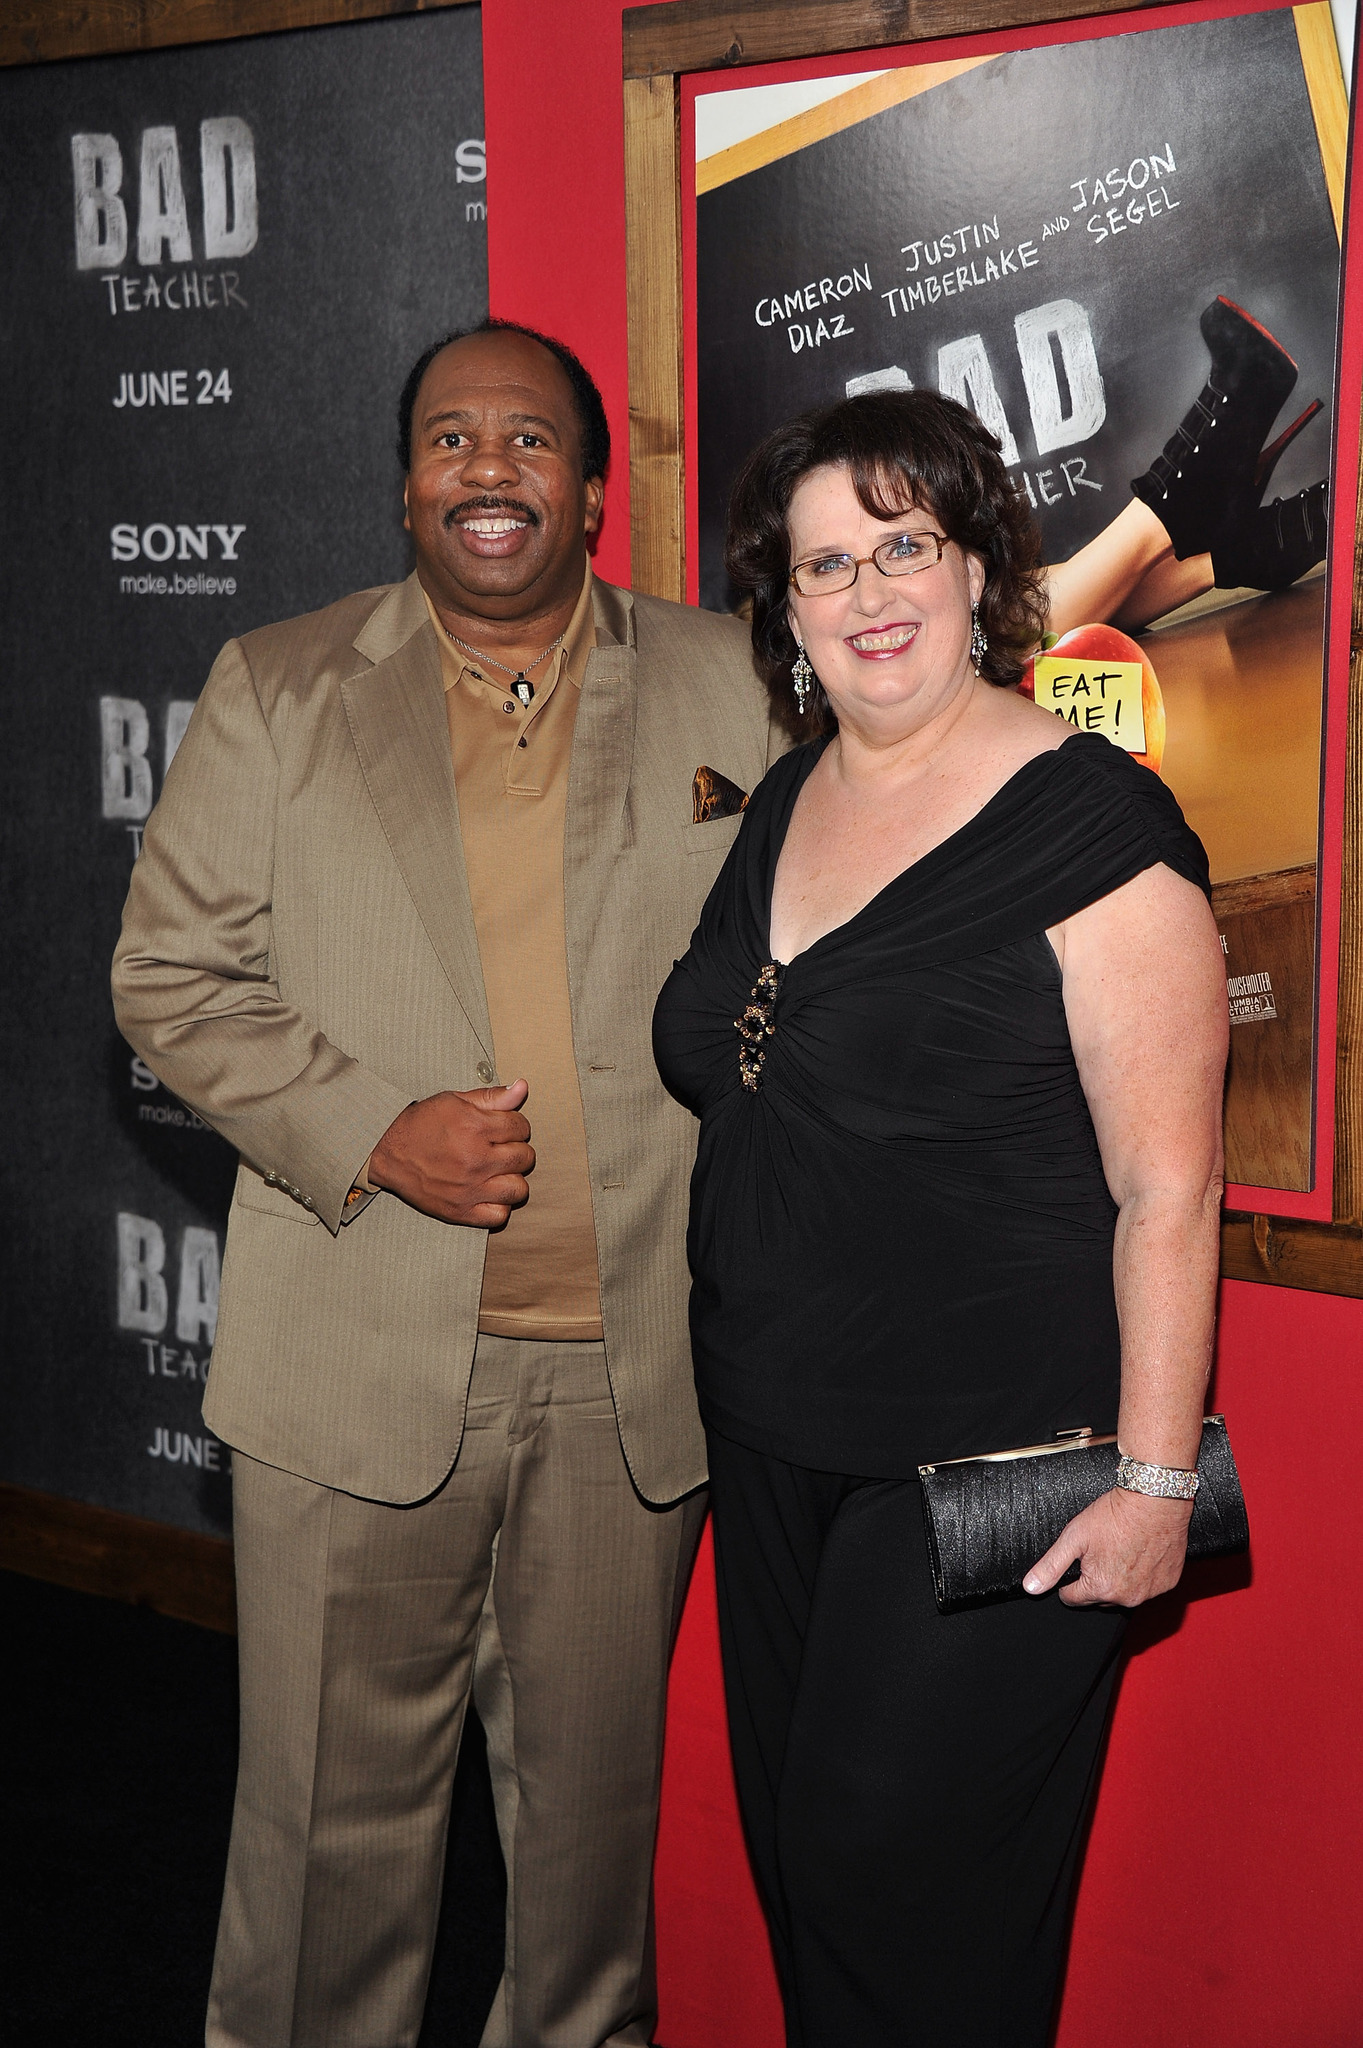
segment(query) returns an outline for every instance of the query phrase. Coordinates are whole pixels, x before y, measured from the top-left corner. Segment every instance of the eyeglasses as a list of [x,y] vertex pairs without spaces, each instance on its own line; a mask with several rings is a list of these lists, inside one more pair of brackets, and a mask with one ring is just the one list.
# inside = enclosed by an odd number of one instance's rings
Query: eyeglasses
[[887,577],[908,576],[933,567],[940,561],[948,537],[928,530],[897,535],[883,542],[868,557],[858,558],[849,553],[835,552],[808,559],[795,565],[790,572],[790,582],[802,596],[833,594],[852,587],[856,583],[860,567],[872,562]]

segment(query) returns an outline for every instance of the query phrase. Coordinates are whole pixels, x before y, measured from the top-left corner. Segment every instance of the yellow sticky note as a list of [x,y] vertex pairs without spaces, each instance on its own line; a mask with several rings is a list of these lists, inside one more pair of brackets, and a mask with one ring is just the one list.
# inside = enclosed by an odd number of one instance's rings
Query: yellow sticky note
[[1122,749],[1137,754],[1147,751],[1142,693],[1142,664],[1136,662],[1066,657],[1052,654],[1039,656],[1034,663],[1035,701],[1078,730],[1098,732]]

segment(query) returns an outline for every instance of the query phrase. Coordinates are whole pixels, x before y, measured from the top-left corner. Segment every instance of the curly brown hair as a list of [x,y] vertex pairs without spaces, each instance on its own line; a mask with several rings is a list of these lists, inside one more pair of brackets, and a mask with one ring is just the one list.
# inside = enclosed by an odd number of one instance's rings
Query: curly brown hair
[[966,407],[932,390],[868,393],[804,413],[770,434],[748,455],[731,492],[725,559],[731,584],[751,605],[751,631],[756,660],[780,718],[799,739],[836,731],[836,717],[821,687],[800,715],[790,674],[798,650],[787,612],[791,558],[787,514],[795,488],[810,472],[830,466],[847,469],[860,504],[877,519],[892,520],[913,506],[935,518],[948,537],[983,560],[986,578],[978,612],[989,643],[980,674],[996,686],[1014,685],[1046,629],[1047,607],[1039,530],[1002,464],[999,442]]

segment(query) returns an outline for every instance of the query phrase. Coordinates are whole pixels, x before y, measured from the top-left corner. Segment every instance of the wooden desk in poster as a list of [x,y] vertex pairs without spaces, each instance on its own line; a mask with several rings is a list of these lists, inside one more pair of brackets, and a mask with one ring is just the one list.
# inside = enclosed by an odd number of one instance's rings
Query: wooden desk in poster
[[1260,596],[1154,629],[1142,637],[1165,697],[1169,733],[1162,773],[1207,848],[1231,991],[1233,1020],[1226,1118],[1228,1179],[1243,1184],[1303,1190],[1310,1186],[1317,850],[1320,760],[1320,672],[1325,581],[1318,576],[1282,593]]

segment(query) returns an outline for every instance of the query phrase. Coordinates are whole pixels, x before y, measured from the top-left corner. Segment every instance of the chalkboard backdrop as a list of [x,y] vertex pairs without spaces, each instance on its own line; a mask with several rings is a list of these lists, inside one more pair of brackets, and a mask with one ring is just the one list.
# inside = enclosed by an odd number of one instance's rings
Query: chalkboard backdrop
[[8,765],[3,825],[8,981],[4,1011],[3,1402],[0,1477],[201,1531],[228,1526],[228,1453],[207,1433],[199,1411],[213,1343],[220,1252],[235,1162],[225,1146],[157,1083],[115,1032],[107,972],[141,828],[214,655],[229,636],[407,573],[394,439],[395,399],[410,361],[433,336],[486,314],[485,197],[479,14],[459,10],[7,74],[0,144],[0,244],[4,252],[1,558],[5,588],[3,696]]
[[1209,363],[1197,319],[1218,293],[1237,301],[1279,337],[1301,368],[1288,418],[1318,395],[1326,409],[1286,454],[1271,489],[1287,497],[1327,473],[1338,290],[1338,248],[1290,9],[1010,53],[706,193],[697,200],[697,323],[701,603],[727,609],[722,547],[725,498],[739,459],[760,435],[804,407],[842,397],[849,381],[877,374],[962,395],[999,435],[1037,510],[1050,561],[1064,560],[1130,503],[1129,481],[1149,467],[1205,380]]

